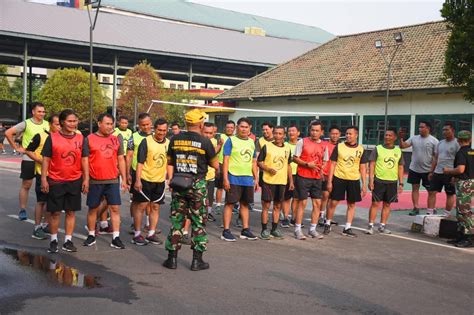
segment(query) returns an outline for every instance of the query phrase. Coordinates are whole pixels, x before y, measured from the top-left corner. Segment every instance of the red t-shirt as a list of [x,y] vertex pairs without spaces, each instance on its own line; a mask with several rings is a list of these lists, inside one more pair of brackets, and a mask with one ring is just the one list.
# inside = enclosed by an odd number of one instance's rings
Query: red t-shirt
[[[327,142],[323,141],[319,143],[314,142],[310,138],[306,137],[307,138],[303,138],[303,149],[299,158],[304,161],[309,163],[313,162],[322,168],[325,151],[327,146]],[[299,176],[307,178],[320,179],[321,175],[320,171],[311,169],[310,168],[298,165],[297,172]]]
[[109,180],[118,178],[118,156],[121,143],[115,134],[105,137],[95,134],[91,134],[88,136],[89,154],[89,170],[91,179],[100,180]]

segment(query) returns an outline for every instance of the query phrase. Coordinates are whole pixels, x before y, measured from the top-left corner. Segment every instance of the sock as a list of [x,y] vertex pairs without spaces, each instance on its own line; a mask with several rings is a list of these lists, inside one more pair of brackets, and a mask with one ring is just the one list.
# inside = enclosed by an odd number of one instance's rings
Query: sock
[[272,223],[272,227],[271,231],[273,232],[277,229],[278,225],[279,224],[274,222]]
[[301,224],[295,224],[295,231],[301,231]]
[[148,234],[149,237],[155,234],[155,230],[150,230],[149,229]]
[[345,229],[346,230],[351,228],[351,223],[346,223],[344,230]]
[[51,242],[56,241],[57,243],[58,239],[57,234],[51,234],[50,237]]
[[65,242],[70,241],[72,241],[72,235],[65,235]]
[[46,228],[48,225],[48,223],[44,223],[46,222],[40,224],[42,228]]
[[106,221],[100,221],[100,228],[104,229],[108,227],[108,222]]
[[331,225],[331,220],[330,219],[326,219],[325,222],[326,225]]
[[119,237],[120,232],[117,231],[116,233],[114,230],[113,235],[113,239],[117,238],[118,237]]
[[320,214],[320,218],[324,219],[325,217],[325,211],[321,211]]
[[385,224],[381,223],[380,222],[380,227],[384,228],[385,226]]
[[146,225],[149,226],[150,224],[149,216],[147,214],[146,216]]
[[261,224],[262,228],[262,231],[267,229],[267,223],[263,223]]
[[217,206],[215,207],[222,206],[222,203],[219,202],[214,204]]
[[316,229],[316,224],[312,224],[312,222],[310,226],[310,231],[315,231]]
[[88,235],[95,237],[95,230],[91,230],[93,231],[89,230],[89,234]]
[[137,237],[141,235],[141,231],[134,231],[134,237]]
[[34,230],[36,231],[41,228],[42,228],[42,226],[40,223],[39,225],[35,225]]
[[369,227],[373,227],[374,225],[374,223],[372,221],[370,224],[369,222]]

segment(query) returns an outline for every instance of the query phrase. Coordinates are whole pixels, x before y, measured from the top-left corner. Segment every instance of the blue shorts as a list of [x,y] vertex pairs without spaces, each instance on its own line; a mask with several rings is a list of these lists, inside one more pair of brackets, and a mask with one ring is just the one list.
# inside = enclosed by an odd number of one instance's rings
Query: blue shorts
[[103,197],[104,197],[108,205],[121,205],[120,187],[118,182],[111,184],[90,184],[89,189],[87,196],[87,206],[90,208],[95,208],[99,206]]

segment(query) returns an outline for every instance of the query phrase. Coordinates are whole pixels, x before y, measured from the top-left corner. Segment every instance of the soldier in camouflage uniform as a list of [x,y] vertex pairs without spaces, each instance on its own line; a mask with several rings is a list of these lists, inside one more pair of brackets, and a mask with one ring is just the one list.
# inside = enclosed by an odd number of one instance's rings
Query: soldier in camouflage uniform
[[474,193],[474,151],[471,147],[471,133],[468,131],[460,131],[458,134],[458,141],[461,147],[459,151],[457,152],[454,163],[454,168],[444,168],[443,170],[444,174],[453,175],[455,176],[456,195],[456,216],[458,220],[458,229],[460,237],[457,239],[449,242],[458,247],[471,247],[474,222],[471,206]]
[[[209,269],[209,264],[202,260],[202,254],[207,248],[208,237],[205,228],[207,220],[207,209],[206,205],[207,191],[207,183],[205,179],[209,166],[218,169],[218,160],[213,146],[210,140],[201,135],[206,115],[196,108],[186,113],[185,118],[187,131],[174,136],[170,142],[168,152],[168,173],[171,179],[170,186],[173,190],[172,196],[170,220],[172,224],[165,246],[169,253],[168,258],[163,264],[166,268],[177,269],[177,253],[181,246],[180,242],[183,235],[183,227],[186,218],[191,218],[193,259],[191,266],[191,271]],[[178,185],[188,180],[192,183],[190,188],[183,188],[184,184]]]

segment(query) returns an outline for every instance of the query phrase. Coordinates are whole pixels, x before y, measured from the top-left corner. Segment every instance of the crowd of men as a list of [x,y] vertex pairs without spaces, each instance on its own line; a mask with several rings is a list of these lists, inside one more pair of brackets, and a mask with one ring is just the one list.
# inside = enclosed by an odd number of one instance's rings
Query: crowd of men
[[[376,215],[381,206],[381,219],[377,231],[381,233],[392,233],[386,227],[391,207],[403,190],[404,158],[401,149],[413,147],[407,183],[412,184],[413,215],[419,214],[419,183],[428,189],[428,214],[435,214],[436,194],[444,189],[447,195],[445,211],[449,213],[454,206],[455,194],[459,236],[450,242],[459,247],[472,247],[473,225],[471,203],[474,187],[474,152],[471,148],[471,133],[461,130],[455,139],[454,125],[447,123],[443,126],[444,139],[440,141],[430,135],[431,125],[427,122],[419,122],[419,134],[406,140],[406,135],[391,128],[385,132],[383,144],[377,145],[370,153],[358,143],[359,131],[357,126],[349,126],[341,143],[342,130],[336,126],[325,129],[319,120],[312,121],[308,127],[308,136],[301,138],[298,126],[274,126],[268,122],[262,125],[263,138],[254,139],[251,121],[247,118],[227,122],[223,133],[219,135],[215,125],[206,121],[207,115],[196,108],[185,113],[186,131],[160,117],[154,123],[148,113],[138,115],[138,131],[131,132],[127,117],[119,117],[117,123],[112,115],[104,113],[97,118],[97,131],[85,137],[78,130],[78,117],[72,109],[66,109],[45,121],[45,107],[39,103],[33,106],[32,117],[7,130],[5,135],[13,149],[22,153],[19,220],[26,220],[28,194],[35,178],[36,205],[33,239],[50,239],[48,252],[55,253],[59,250],[58,233],[61,213],[65,212],[65,235],[62,250],[70,252],[78,251],[72,240],[75,223],[75,213],[82,208],[82,194],[87,194],[87,237],[83,246],[94,246],[98,234],[112,234],[110,246],[117,249],[126,248],[120,237],[121,205],[121,189],[131,193],[132,243],[139,246],[164,243],[159,236],[158,223],[167,188],[171,190],[170,218],[171,226],[164,244],[169,256],[162,265],[171,269],[177,268],[177,255],[183,243],[189,243],[193,251],[192,270],[202,270],[210,267],[201,257],[207,248],[206,222],[222,214],[222,240],[230,242],[237,241],[231,230],[232,215],[236,213],[241,230],[238,238],[246,240],[282,239],[284,235],[279,228],[294,227],[294,238],[304,240],[308,237],[320,239],[331,233],[336,207],[342,199],[347,202],[346,221],[341,234],[350,237],[357,237],[352,228],[356,205],[370,190],[373,194],[366,234],[374,234]],[[261,189],[261,231],[256,235],[250,230],[249,211],[253,208],[255,192]],[[305,234],[303,220],[308,198],[312,199],[309,229]],[[23,134],[21,145],[15,144],[14,135]],[[173,131],[169,140],[167,136],[169,128]],[[326,131],[329,141],[322,140]],[[316,231],[319,223],[321,232]]]

